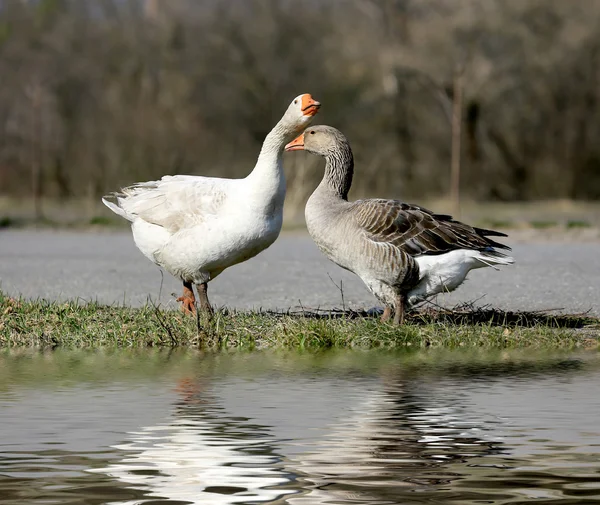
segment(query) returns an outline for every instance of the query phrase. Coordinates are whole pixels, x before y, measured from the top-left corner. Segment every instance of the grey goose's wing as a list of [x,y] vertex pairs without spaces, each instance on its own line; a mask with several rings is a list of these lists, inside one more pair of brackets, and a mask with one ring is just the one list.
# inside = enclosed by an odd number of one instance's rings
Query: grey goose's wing
[[[455,220],[449,215],[436,214],[422,207],[415,205],[407,204],[397,200],[375,199],[368,199],[355,201],[351,207],[351,213],[356,223],[372,241],[389,243],[401,249],[411,256],[417,256],[423,254],[440,254],[458,249],[487,250],[494,248],[509,250],[511,248],[488,238],[507,236],[503,233],[474,227]],[[497,254],[503,256],[502,252]]]

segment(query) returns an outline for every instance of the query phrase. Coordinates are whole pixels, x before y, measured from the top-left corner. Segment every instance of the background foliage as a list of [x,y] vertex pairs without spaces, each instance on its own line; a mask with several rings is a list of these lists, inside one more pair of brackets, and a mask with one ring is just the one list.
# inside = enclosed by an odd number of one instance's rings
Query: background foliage
[[[0,195],[94,198],[123,185],[179,172],[231,177],[249,173],[264,137],[296,94],[309,92],[324,104],[317,121],[338,127],[350,138],[358,162],[353,196],[374,195],[412,199],[446,194],[449,186],[452,103],[456,75],[462,78],[461,191],[471,198],[485,200],[522,200],[546,198],[590,199],[600,197],[600,72],[600,1],[528,0],[125,0],[1,0],[0,5]],[[292,204],[301,206],[322,175],[316,159],[298,154],[285,156]]]

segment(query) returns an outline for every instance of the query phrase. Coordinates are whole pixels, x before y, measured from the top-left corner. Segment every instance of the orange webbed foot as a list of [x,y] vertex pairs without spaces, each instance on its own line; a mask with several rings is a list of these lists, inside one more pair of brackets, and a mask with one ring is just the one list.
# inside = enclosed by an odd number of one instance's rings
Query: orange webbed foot
[[183,294],[181,297],[177,298],[177,302],[182,302],[182,310],[185,314],[196,315],[196,302],[194,294],[191,283],[184,282]]
[[182,304],[181,308],[184,313],[192,315],[196,314],[196,310],[195,299],[192,299],[188,297],[182,296],[176,299],[177,302],[182,302]]

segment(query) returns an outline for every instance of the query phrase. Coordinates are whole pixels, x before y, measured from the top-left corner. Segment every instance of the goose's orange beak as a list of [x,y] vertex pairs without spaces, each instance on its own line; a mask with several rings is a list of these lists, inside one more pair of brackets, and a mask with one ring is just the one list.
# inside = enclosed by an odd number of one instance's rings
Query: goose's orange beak
[[318,111],[321,105],[318,101],[314,100],[310,94],[303,94],[301,100],[301,111],[304,116],[314,116]]
[[292,141],[285,146],[285,151],[289,151],[304,150],[304,133],[302,133],[302,134]]

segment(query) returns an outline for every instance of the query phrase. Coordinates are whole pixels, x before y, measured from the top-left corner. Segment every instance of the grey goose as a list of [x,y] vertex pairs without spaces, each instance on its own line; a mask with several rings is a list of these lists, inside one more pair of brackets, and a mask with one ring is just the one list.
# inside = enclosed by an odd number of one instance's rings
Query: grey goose
[[324,157],[326,161],[324,177],[305,205],[305,215],[308,231],[319,249],[333,262],[359,276],[369,289],[385,306],[382,321],[388,321],[394,311],[394,323],[401,324],[404,320],[405,308],[439,293],[452,291],[462,283],[470,270],[483,267],[512,264],[514,260],[499,250],[511,250],[508,246],[495,241],[489,237],[505,237],[504,233],[470,226],[454,219],[450,215],[437,214],[420,206],[389,199],[366,199],[348,202],[348,194],[352,181],[354,166],[352,150],[346,137],[338,130],[329,126],[319,125],[308,128],[293,141],[286,145],[286,151],[303,150]]

